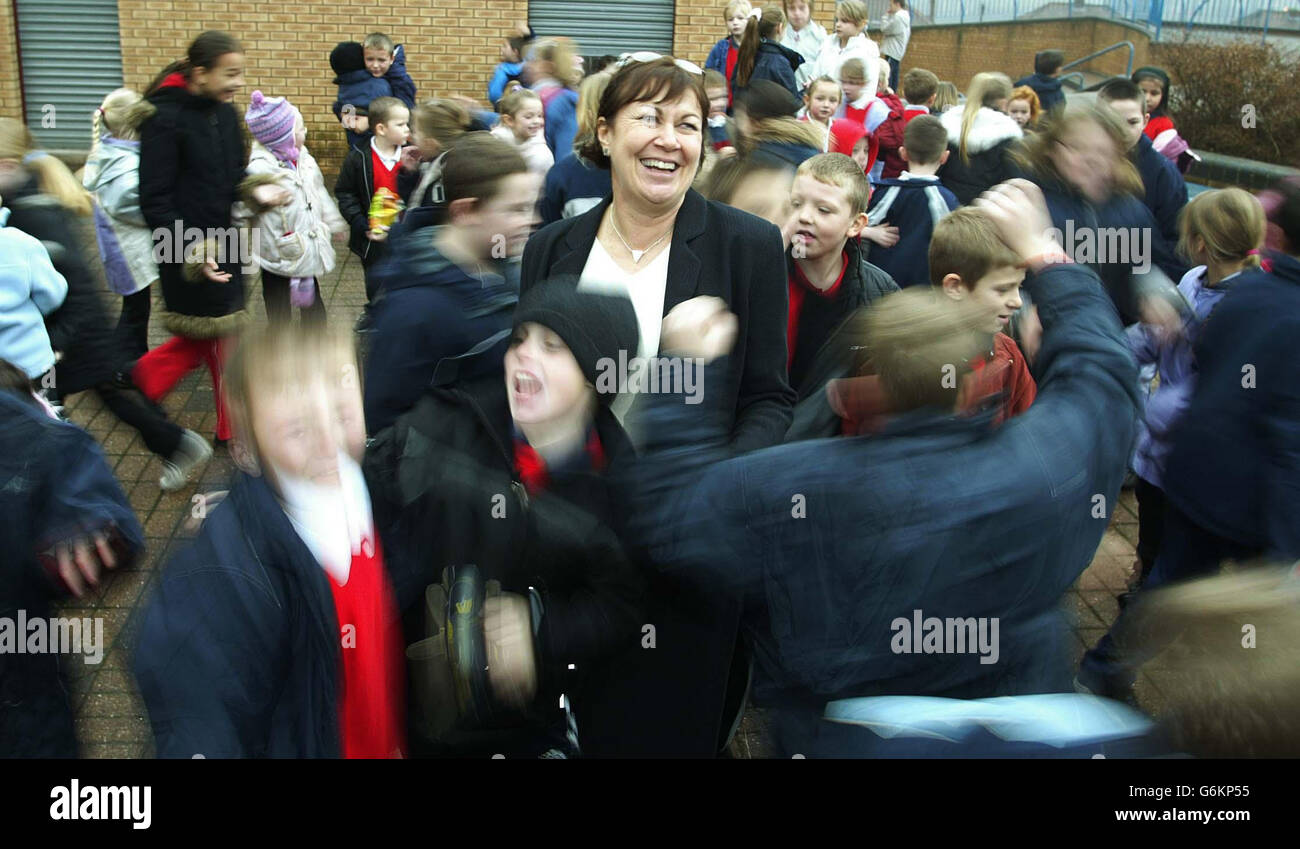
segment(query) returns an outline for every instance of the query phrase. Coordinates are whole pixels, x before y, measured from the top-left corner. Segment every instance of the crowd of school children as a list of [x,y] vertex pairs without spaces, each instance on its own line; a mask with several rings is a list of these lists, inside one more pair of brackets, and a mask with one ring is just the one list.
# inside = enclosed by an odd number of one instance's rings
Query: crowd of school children
[[[236,466],[228,493],[163,566],[125,632],[159,757],[604,757],[724,755],[746,709],[762,708],[773,750],[783,755],[1300,753],[1293,640],[1243,655],[1205,639],[1159,723],[1134,710],[1136,673],[1168,644],[1250,612],[1295,635],[1300,527],[1300,369],[1288,346],[1300,333],[1300,180],[1255,196],[1234,187],[1189,196],[1183,177],[1196,157],[1176,129],[1176,81],[1154,67],[1066,96],[1061,50],[1043,49],[1021,81],[992,68],[957,86],[908,61],[909,0],[870,22],[863,0],[791,0],[759,7],[733,0],[720,9],[725,32],[702,64],[645,51],[584,61],[574,40],[521,27],[504,37],[486,100],[415,90],[421,49],[377,32],[329,53],[345,155],[331,189],[308,149],[303,112],[274,90],[243,92],[248,57],[235,35],[205,31],[143,90],[108,92],[94,115],[91,151],[79,179],[17,120],[0,118],[0,532],[5,550],[0,616],[50,617],[59,598],[91,592],[144,554],[144,532],[101,448],[62,414],[66,397],[89,389],[159,457],[162,490],[187,488],[217,450]],[[57,655],[15,652],[0,639],[0,755],[74,756],[78,741]],[[1138,556],[1113,629],[1077,663],[1063,597],[1093,560],[1125,487],[1136,491]],[[181,429],[159,403],[200,364],[212,378],[215,434]],[[345,244],[364,270],[366,305],[351,334],[326,323],[325,301]],[[1015,713],[1056,716],[1055,731],[1009,744],[980,724]],[[995,623],[992,648],[975,637],[951,645],[953,622]],[[251,321],[244,276],[260,277],[266,322]],[[150,349],[151,317],[171,336]],[[114,326],[103,287],[122,297]]]

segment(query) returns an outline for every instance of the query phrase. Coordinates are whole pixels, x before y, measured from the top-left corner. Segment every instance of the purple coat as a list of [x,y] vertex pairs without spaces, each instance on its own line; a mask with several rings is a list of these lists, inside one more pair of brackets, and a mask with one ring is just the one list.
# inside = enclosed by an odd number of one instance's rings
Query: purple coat
[[1144,415],[1140,419],[1131,466],[1137,475],[1148,482],[1162,488],[1166,462],[1171,448],[1170,433],[1185,411],[1195,389],[1196,369],[1193,347],[1207,317],[1237,279],[1237,274],[1226,278],[1213,287],[1204,285],[1206,266],[1201,265],[1189,270],[1178,284],[1179,291],[1193,310],[1184,320],[1183,333],[1176,339],[1163,344],[1146,324],[1135,324],[1127,329],[1127,337],[1134,355],[1140,365],[1155,364],[1158,372],[1158,385],[1147,398]]

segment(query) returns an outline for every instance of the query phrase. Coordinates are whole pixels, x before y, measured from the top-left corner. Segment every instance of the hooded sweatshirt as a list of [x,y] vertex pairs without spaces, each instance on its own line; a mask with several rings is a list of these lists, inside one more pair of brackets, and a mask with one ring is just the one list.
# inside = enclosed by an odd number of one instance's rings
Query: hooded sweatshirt
[[1019,80],[1015,83],[1016,87],[1027,86],[1034,90],[1039,98],[1041,108],[1046,112],[1065,102],[1065,96],[1061,89],[1063,84],[1059,78],[1039,73],[1035,73]]

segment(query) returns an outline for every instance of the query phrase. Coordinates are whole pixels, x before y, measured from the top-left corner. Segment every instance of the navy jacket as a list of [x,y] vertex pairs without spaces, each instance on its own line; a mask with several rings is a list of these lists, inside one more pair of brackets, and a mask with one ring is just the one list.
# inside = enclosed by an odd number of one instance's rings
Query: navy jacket
[[[1160,233],[1169,246],[1174,247],[1179,242],[1178,217],[1189,198],[1183,176],[1173,162],[1155,150],[1150,139],[1142,134],[1133,153],[1145,189],[1144,202],[1156,220]],[[1171,276],[1176,282],[1181,278]]]
[[[665,316],[675,305],[698,295],[720,296],[739,318],[739,335],[725,384],[698,405],[723,418],[732,434],[732,447],[737,453],[780,443],[789,424],[794,395],[786,380],[786,323],[788,299],[782,241],[776,227],[756,217],[705,198],[689,189],[678,212],[672,238],[664,303]],[[612,202],[612,195],[583,215],[551,224],[533,235],[525,248],[521,272],[522,290],[557,275],[581,276],[607,206]]]
[[501,335],[491,346],[498,356],[476,358],[473,362],[500,373],[514,308],[518,298],[518,263],[503,262],[481,280],[471,276],[440,253],[434,245],[436,227],[423,227],[402,235],[395,245],[392,259],[375,271],[386,296],[376,304],[374,340],[366,362],[365,389],[365,412],[368,432],[374,434],[393,423],[398,416],[408,411],[431,385],[439,361],[464,354],[484,340]]
[[558,161],[547,173],[543,193],[538,203],[542,226],[564,219],[581,215],[599,203],[611,193],[611,175],[608,169],[597,167],[571,153]]
[[959,205],[956,196],[937,179],[914,176],[908,179],[896,178],[876,181],[868,208],[869,223],[874,226],[886,223],[899,228],[899,241],[891,247],[871,246],[871,259],[874,264],[892,276],[900,287],[930,285],[928,258],[929,243],[935,226],[940,219]]
[[[67,592],[41,555],[57,542],[96,531],[108,531],[119,560],[118,569],[127,568],[143,549],[143,532],[127,499],[96,441],[78,426],[52,419],[36,402],[0,390],[0,549],[0,618],[14,620],[22,609],[29,622],[54,615],[53,602]],[[77,755],[72,710],[60,676],[60,665],[84,663],[81,656],[0,652],[0,757],[72,758]],[[117,636],[109,630],[102,635],[107,642]]]
[[[462,372],[483,374],[491,369],[441,369],[437,384],[424,393],[412,410],[370,443],[365,462],[377,516],[387,530],[384,540],[419,559],[422,585],[438,581],[444,566],[474,562],[488,579],[499,580],[504,591],[531,597],[535,603],[535,650],[540,674],[536,698],[519,726],[563,727],[557,699],[566,692],[583,721],[589,704],[579,693],[584,681],[600,684],[604,658],[639,644],[644,578],[624,553],[612,526],[615,520],[606,472],[631,459],[632,447],[608,406],[598,407],[593,421],[608,467],[594,471],[584,451],[580,462],[549,466],[547,487],[527,496],[514,465],[513,430],[503,375],[461,380]],[[495,735],[471,732],[448,742],[452,749],[478,749]],[[606,712],[598,718],[607,727],[619,730],[628,719],[619,712]],[[496,351],[458,359],[458,368],[475,359],[490,359],[498,373],[502,356]],[[580,739],[590,723],[580,722]]]
[[[1149,287],[1144,275],[1134,270],[1148,262],[1152,269],[1159,268],[1175,284],[1188,269],[1161,235],[1152,214],[1136,196],[1118,193],[1099,206],[1054,178],[1031,178],[1042,187],[1054,227],[1061,232],[1064,249],[1079,261],[1085,260],[1089,237],[1093,246],[1090,265],[1100,278],[1124,324],[1129,325],[1139,320],[1139,296]],[[1128,255],[1116,256],[1122,244],[1117,238],[1100,238],[1101,230],[1127,230]],[[1138,247],[1143,239],[1148,241],[1143,247]],[[1145,249],[1149,255],[1138,256]]]
[[735,84],[733,71],[733,79],[729,80],[733,98],[738,98],[757,80],[767,80],[779,84],[797,98],[801,97],[801,93],[795,81],[795,71],[804,61],[803,56],[796,51],[778,43],[764,39],[759,45],[753,70],[747,83],[743,86]]
[[1050,111],[1065,102],[1065,96],[1062,90],[1062,84],[1059,78],[1036,73],[1016,81],[1015,86],[1027,86],[1034,90],[1038,97],[1043,111]]
[[1300,260],[1275,253],[1272,273],[1256,271],[1242,275],[1206,320],[1195,348],[1199,372],[1196,389],[1184,416],[1172,432],[1173,446],[1165,472],[1165,490],[1170,502],[1199,525],[1221,536],[1288,561],[1300,557],[1300,364],[1295,355],[1295,342],[1300,336]]
[[[818,715],[828,700],[882,694],[972,698],[1069,690],[1069,630],[1059,606],[1062,595],[1088,566],[1110,519],[1132,444],[1138,402],[1135,362],[1096,276],[1082,266],[1056,266],[1028,282],[1044,326],[1037,400],[1030,410],[992,430],[989,416],[970,418],[921,409],[901,418],[882,436],[802,441],[726,460],[725,435],[683,408],[681,397],[652,395],[653,440],[624,487],[630,521],[626,541],[648,552],[663,573],[691,575],[721,592],[741,588],[755,605],[746,616],[755,645],[755,701]],[[917,654],[893,652],[894,622],[919,610],[927,617],[998,617],[999,660],[986,665],[973,653]]]
[[[197,539],[168,562],[155,591],[137,615],[133,670],[151,721],[158,757],[339,757],[340,631],[327,575],[295,531],[265,479],[238,474],[227,497],[207,518]],[[385,548],[385,563],[401,604],[412,599],[402,588],[418,583],[393,572],[396,555]]]

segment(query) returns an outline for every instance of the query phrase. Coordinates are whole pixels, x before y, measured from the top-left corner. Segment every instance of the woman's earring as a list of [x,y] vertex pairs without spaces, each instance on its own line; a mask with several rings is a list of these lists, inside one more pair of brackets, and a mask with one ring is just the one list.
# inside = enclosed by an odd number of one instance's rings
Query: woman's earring
[[604,146],[603,148],[602,146],[602,151],[603,155],[608,156],[610,153],[610,149],[608,146]]

